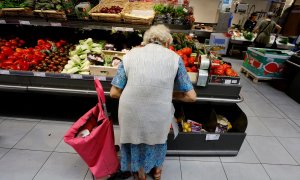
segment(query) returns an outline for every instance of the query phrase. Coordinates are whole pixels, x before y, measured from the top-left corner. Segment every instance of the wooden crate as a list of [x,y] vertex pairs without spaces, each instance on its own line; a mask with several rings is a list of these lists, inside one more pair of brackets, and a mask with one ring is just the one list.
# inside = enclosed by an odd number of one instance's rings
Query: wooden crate
[[116,75],[117,71],[118,68],[105,66],[94,65],[90,65],[90,71],[91,75],[101,76],[110,77],[114,77]]
[[93,20],[101,21],[114,22],[121,22],[122,20],[122,18],[121,13],[115,14],[105,13],[101,13],[97,11],[99,11],[104,7],[106,7],[110,8],[112,6],[118,6],[124,9],[125,5],[128,1],[129,0],[102,0],[100,3],[89,11],[89,15],[91,16]]
[[34,15],[32,9],[28,8],[2,8],[0,13],[0,15],[2,11],[2,16],[16,16],[21,17],[19,16],[28,17],[32,17]]
[[247,78],[251,78],[254,83],[258,83],[260,81],[266,81],[274,79],[275,78],[270,77],[266,77],[258,76],[253,73],[244,67],[241,67],[241,68],[240,72],[244,74],[245,74],[245,75]]
[[67,20],[67,19],[66,15],[64,11],[48,10],[34,10],[33,12],[37,14],[41,17],[49,19],[56,19],[63,20]]
[[[153,18],[154,20],[155,13],[153,9],[154,4],[151,2],[128,2],[122,12],[122,16],[124,20],[126,23],[135,24],[140,24],[151,25],[153,22]],[[152,15],[144,16],[137,16],[132,14],[133,9],[134,10],[147,10],[152,11],[154,12],[150,14]]]

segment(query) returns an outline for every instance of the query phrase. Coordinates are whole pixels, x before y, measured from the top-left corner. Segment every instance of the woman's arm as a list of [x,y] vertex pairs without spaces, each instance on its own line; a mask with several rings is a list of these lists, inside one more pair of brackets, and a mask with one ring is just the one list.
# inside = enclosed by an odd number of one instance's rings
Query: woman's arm
[[277,31],[276,35],[278,36],[281,31],[282,27],[277,24],[276,24],[275,28]]
[[197,97],[196,92],[195,93],[194,89],[191,90],[187,92],[173,92],[173,99],[176,100],[182,101],[185,102],[195,102]]
[[112,86],[110,92],[110,97],[112,98],[116,98],[116,99],[120,98],[121,94],[123,90],[114,86]]

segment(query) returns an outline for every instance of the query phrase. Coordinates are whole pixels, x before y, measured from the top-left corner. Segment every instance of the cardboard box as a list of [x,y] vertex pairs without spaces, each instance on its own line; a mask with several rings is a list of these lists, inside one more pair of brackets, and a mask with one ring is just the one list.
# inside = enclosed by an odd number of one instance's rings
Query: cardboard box
[[249,47],[245,56],[243,64],[243,67],[250,71],[254,74],[259,77],[266,77],[281,78],[282,76],[282,72],[284,68],[284,64],[287,59],[289,59],[293,52],[292,51],[282,50],[267,49],[261,48],[255,48]]

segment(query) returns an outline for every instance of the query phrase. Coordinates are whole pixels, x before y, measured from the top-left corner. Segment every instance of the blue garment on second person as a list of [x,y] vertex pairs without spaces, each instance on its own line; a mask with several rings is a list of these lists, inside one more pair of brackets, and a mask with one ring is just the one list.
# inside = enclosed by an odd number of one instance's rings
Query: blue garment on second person
[[[121,144],[121,171],[126,171],[137,172],[143,166],[145,173],[149,173],[152,168],[157,167],[161,167],[164,161],[166,155],[167,149],[167,143],[163,144],[158,144],[154,145],[140,144],[137,145],[133,144]],[[187,73],[182,59],[180,57],[179,65],[176,77],[174,83],[174,91],[186,92],[192,90],[193,86]],[[118,68],[116,76],[113,79],[111,84],[117,88],[124,89],[127,83],[127,79],[123,63],[121,63]]]

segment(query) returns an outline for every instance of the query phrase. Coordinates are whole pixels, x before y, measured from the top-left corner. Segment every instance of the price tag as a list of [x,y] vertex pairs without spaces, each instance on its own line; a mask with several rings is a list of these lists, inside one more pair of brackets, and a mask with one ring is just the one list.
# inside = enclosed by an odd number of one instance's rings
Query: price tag
[[129,32],[133,32],[135,30],[133,28],[121,27],[112,27],[112,30],[117,31]]
[[4,20],[0,20],[0,24],[6,24],[6,21]]
[[9,75],[11,73],[7,70],[0,70],[0,74],[7,75]]
[[178,5],[180,5],[184,4],[184,0],[178,0]]
[[71,79],[82,79],[82,75],[80,74],[70,74]]
[[219,140],[220,134],[207,134],[206,136],[206,140],[209,141],[215,140]]
[[27,21],[19,20],[19,24],[26,25],[30,25],[30,21]]
[[46,77],[46,76],[45,72],[33,72],[34,76],[39,77]]
[[106,77],[104,76],[94,76],[94,80],[106,81]]
[[225,82],[225,84],[231,84],[231,80],[230,79],[226,79]]
[[50,25],[54,27],[61,27],[63,25],[60,23],[54,22],[50,22]]

